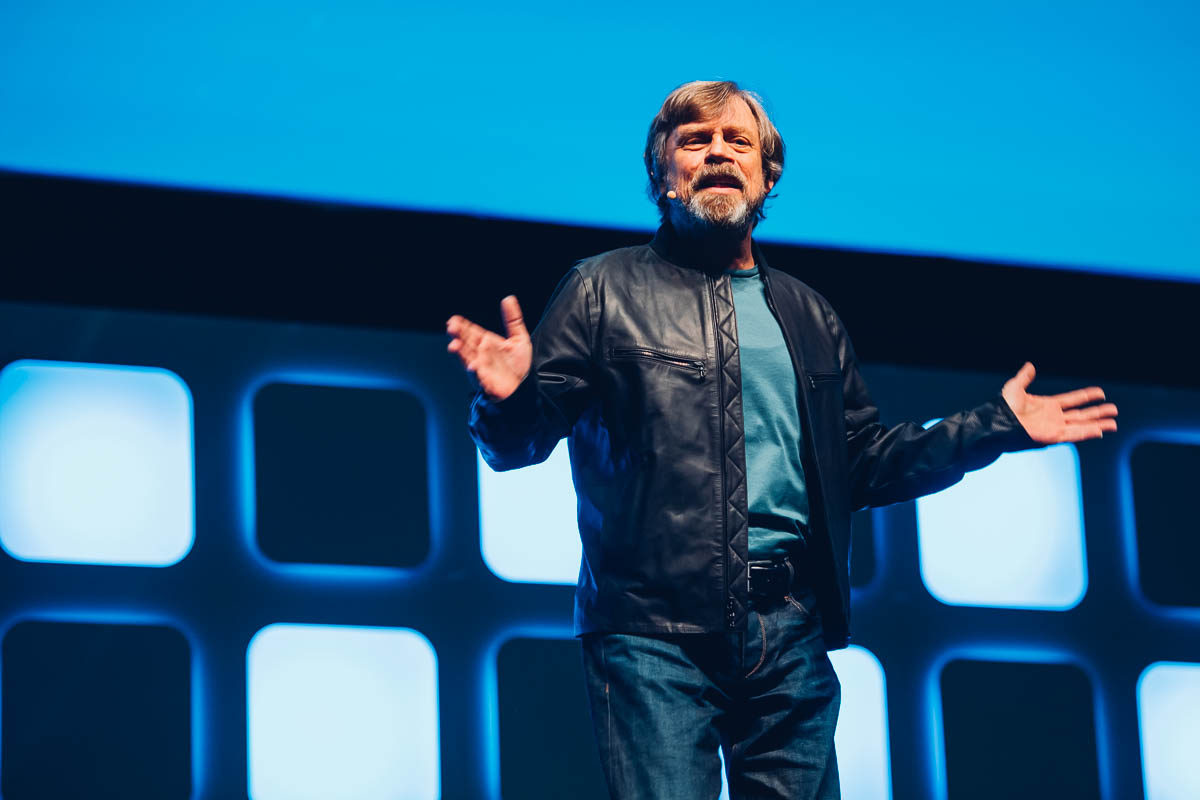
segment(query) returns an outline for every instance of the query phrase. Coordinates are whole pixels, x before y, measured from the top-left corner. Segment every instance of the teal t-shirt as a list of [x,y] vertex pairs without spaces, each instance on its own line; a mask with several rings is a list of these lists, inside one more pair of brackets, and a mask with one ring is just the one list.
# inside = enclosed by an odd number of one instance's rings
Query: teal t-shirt
[[807,526],[809,516],[809,503],[800,455],[803,443],[799,416],[797,379],[779,326],[767,305],[764,286],[756,267],[749,270],[730,270],[738,334],[742,389],[749,511],[752,516],[749,532],[749,550],[751,559],[764,559],[787,553],[801,538],[791,523]]

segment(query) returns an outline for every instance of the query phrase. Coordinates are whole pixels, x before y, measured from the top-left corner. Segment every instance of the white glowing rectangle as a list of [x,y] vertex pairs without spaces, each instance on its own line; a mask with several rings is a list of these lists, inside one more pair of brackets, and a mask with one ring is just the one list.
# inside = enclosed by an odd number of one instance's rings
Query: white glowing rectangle
[[1137,692],[1143,771],[1146,800],[1192,800],[1200,796],[1200,710],[1200,664],[1160,662],[1149,666],[1138,679]]
[[835,744],[843,800],[886,800],[891,797],[890,757],[885,682],[882,666],[873,653],[862,647],[853,646],[828,654],[842,687],[841,704],[835,735]]
[[478,470],[481,548],[483,559],[493,573],[506,580],[516,582],[575,584],[578,578],[582,549],[578,533],[576,496],[571,476],[566,440],[560,442],[545,462],[517,470],[496,473],[478,456]]
[[1087,591],[1087,574],[1078,453],[1072,444],[1066,443],[1047,448],[1005,454],[987,468],[967,474],[960,483],[916,501],[921,576],[929,592],[944,604],[1061,610],[1075,607]]
[[192,396],[183,381],[173,372],[158,368],[25,360],[11,363],[0,374],[0,542],[11,555],[22,560],[165,567],[177,562],[188,553],[194,540]]
[[440,793],[440,767],[436,655],[427,639],[412,629],[276,624],[260,629],[247,648],[249,796],[254,800],[327,800],[334,797],[361,800],[434,800]]
[[[828,654],[842,688],[840,709],[835,734],[835,750],[837,758],[842,800],[888,800],[892,797],[885,681],[881,664],[870,650],[857,646],[851,646]],[[722,789],[718,800],[730,800],[722,754]]]

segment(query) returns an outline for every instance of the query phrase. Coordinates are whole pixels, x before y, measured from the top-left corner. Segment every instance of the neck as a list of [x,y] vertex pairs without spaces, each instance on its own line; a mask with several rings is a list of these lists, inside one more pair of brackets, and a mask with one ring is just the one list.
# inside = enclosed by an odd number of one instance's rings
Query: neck
[[743,234],[721,231],[689,229],[675,231],[674,247],[683,261],[697,265],[714,272],[749,269],[756,266],[752,248],[752,228]]

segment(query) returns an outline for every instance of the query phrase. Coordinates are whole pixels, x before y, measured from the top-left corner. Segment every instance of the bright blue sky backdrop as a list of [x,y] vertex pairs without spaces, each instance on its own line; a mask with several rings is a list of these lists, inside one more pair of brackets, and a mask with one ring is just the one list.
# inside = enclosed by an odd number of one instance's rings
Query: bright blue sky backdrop
[[964,5],[950,0],[807,2],[574,5],[545,0],[516,4],[383,2],[379,0],[180,0],[8,0],[0,5],[0,168],[646,230],[657,217],[644,195],[640,153],[648,121],[672,86],[697,77],[731,77],[764,94],[789,147],[789,162],[761,239],[1036,263],[1200,281],[1200,6],[1186,2],[1008,0]]

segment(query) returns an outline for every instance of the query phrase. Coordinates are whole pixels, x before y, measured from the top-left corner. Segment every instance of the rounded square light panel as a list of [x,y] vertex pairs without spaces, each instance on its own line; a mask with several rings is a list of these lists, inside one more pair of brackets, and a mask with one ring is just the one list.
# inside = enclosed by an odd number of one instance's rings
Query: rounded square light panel
[[1160,662],[1150,665],[1142,674],[1136,686],[1146,800],[1181,800],[1200,797],[1200,760],[1196,756],[1200,751],[1200,664]]
[[440,769],[436,654],[426,638],[411,629],[287,624],[273,624],[257,632],[247,650],[249,795],[254,800],[326,800],[331,797],[361,800],[434,800],[440,794]]
[[843,800],[886,800],[892,796],[885,679],[882,665],[872,652],[860,646],[852,646],[828,654],[842,687],[841,704],[835,735],[835,743]]
[[582,550],[578,532],[577,501],[571,474],[567,443],[563,439],[543,463],[520,469],[496,473],[477,453],[480,514],[481,548],[484,561],[493,573],[507,581],[574,585],[578,579]]
[[8,553],[21,560],[163,567],[177,562],[189,552],[194,538],[193,431],[191,395],[185,383],[174,373],[161,368],[24,360],[11,363],[0,374],[0,543]]
[[1080,601],[1088,588],[1078,454],[1073,445],[1066,443],[1043,449],[1008,453],[986,468],[967,474],[960,483],[916,501],[921,576],[930,593],[945,604],[1053,610],[1069,610]]

